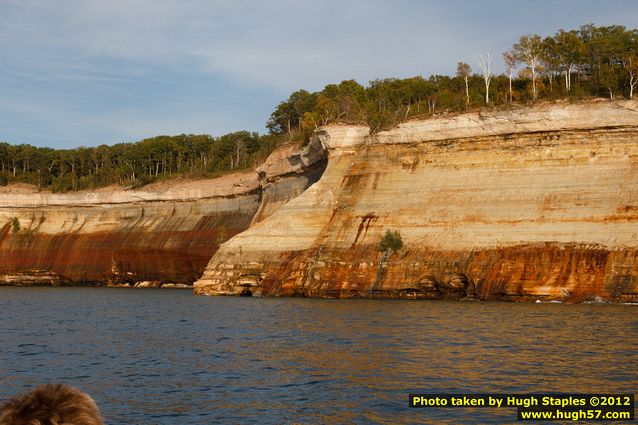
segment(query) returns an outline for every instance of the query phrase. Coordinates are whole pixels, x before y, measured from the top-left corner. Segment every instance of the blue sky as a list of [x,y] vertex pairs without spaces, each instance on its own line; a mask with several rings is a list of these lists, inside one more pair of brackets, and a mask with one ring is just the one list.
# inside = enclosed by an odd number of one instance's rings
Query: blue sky
[[263,126],[276,105],[296,89],[319,90],[327,84],[353,78],[363,84],[377,78],[454,73],[457,61],[469,62],[476,70],[475,54],[490,52],[495,59],[497,72],[502,72],[501,56],[522,34],[535,33],[548,36],[560,28],[571,29],[590,22],[600,25],[620,24],[632,28],[638,27],[638,0],[463,1],[459,0],[423,1],[335,0],[309,1],[274,0],[250,1],[228,0],[0,0],[0,141],[64,148],[134,141],[161,134],[200,133],[219,135],[238,130],[265,131]]

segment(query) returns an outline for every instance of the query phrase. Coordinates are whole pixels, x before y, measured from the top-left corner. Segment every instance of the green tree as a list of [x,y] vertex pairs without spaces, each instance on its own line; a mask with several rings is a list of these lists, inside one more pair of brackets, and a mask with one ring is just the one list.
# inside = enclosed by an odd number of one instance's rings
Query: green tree
[[12,232],[14,233],[18,233],[20,230],[20,222],[18,218],[16,217],[12,217],[11,222]]
[[565,80],[565,90],[568,94],[571,90],[571,76],[576,65],[581,62],[585,53],[585,46],[583,42],[579,37],[577,31],[565,31],[560,29],[553,38],[555,43],[554,48],[563,72]]
[[216,232],[216,236],[215,240],[218,245],[220,245],[225,242],[228,238],[228,236],[226,228],[222,225],[221,225],[217,227]]
[[288,100],[280,103],[272,114],[266,126],[273,134],[282,134],[286,133],[290,136],[294,130],[301,131],[303,118],[305,113],[312,111],[315,106],[316,99],[316,95],[310,93],[305,90],[300,90],[291,94]]
[[544,75],[546,75],[549,81],[550,92],[552,92],[554,80],[559,74],[561,69],[561,63],[556,41],[553,37],[546,37],[542,42],[541,67],[543,71]]
[[537,96],[537,92],[536,79],[541,58],[542,51],[542,41],[540,35],[525,35],[519,38],[519,42],[513,45],[513,49],[519,62],[527,65],[531,73],[533,99],[536,100]]
[[394,231],[387,229],[385,233],[381,239],[378,246],[379,251],[392,253],[398,251],[402,249],[404,244],[401,235],[399,231]]

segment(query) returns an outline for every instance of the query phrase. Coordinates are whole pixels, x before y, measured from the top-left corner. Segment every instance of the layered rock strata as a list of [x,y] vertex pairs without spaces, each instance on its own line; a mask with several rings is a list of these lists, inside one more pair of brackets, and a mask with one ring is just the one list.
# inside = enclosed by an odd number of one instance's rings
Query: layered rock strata
[[165,286],[190,284],[199,277],[221,242],[246,229],[254,221],[258,221],[273,213],[282,204],[301,193],[319,178],[325,166],[325,153],[320,144],[316,143],[301,149],[293,145],[285,145],[276,150],[260,168],[215,179],[174,183],[160,183],[138,190],[108,189],[62,194],[17,191],[10,187],[4,188],[0,195],[0,284],[27,285],[107,284],[112,285]]
[[[365,126],[328,126],[315,135],[329,151],[329,164],[320,181],[264,220],[226,242],[212,258],[201,279],[195,283],[195,293],[210,295],[290,295],[332,297],[466,298],[518,300],[638,300],[638,104],[634,102],[573,104],[552,104],[517,110],[466,114],[405,123],[392,130],[371,135]],[[399,251],[380,252],[377,247],[386,230],[400,231],[404,244]]]

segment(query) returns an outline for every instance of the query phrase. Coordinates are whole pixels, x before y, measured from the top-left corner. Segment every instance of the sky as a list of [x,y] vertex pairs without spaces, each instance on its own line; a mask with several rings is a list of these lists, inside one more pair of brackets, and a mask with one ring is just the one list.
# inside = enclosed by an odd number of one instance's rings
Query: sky
[[361,85],[378,78],[404,78],[419,75],[454,74],[458,61],[467,62],[477,71],[476,54],[491,53],[497,73],[503,70],[501,54],[525,34],[552,35],[559,29],[575,29],[585,24],[638,26],[638,0],[479,0],[320,0],[250,0],[0,0],[0,141],[63,148],[130,142],[162,134],[210,134],[216,136],[239,130],[265,132],[265,124],[275,107],[295,90],[319,91],[327,84],[355,78]]

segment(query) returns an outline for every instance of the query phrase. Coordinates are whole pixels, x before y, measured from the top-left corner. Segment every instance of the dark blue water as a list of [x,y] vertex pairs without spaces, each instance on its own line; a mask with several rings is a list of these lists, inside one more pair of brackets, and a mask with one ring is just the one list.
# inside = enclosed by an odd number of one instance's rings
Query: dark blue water
[[0,293],[0,400],[46,382],[65,382],[86,391],[96,400],[109,424],[258,424],[327,423],[466,424],[515,423],[514,410],[454,409],[420,410],[408,409],[409,392],[637,392],[638,378],[638,307],[619,305],[566,305],[459,302],[222,298],[194,297],[189,290],[36,288],[1,288]]

